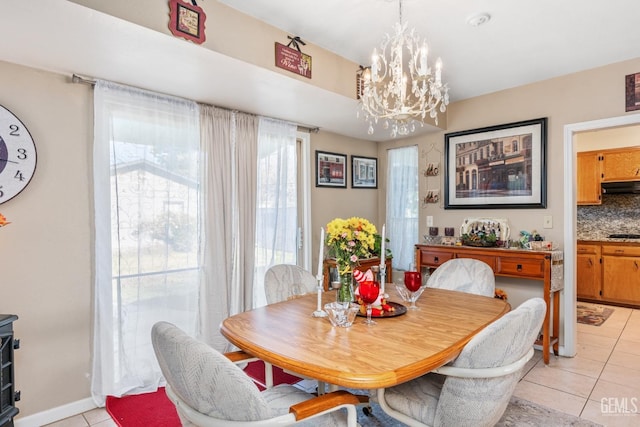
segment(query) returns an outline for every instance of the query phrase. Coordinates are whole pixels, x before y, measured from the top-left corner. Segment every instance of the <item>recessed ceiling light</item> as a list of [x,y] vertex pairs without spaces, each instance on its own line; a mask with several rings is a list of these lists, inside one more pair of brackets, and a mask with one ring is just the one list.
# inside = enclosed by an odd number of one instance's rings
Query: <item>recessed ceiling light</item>
[[467,18],[466,22],[470,25],[476,27],[484,24],[488,22],[491,18],[491,16],[487,13],[479,13],[471,15]]

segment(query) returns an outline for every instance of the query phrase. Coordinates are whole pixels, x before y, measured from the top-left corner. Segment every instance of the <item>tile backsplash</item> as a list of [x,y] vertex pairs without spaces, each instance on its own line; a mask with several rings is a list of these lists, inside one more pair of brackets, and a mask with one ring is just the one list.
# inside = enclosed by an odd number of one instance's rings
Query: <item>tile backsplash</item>
[[578,240],[597,240],[614,233],[627,233],[640,234],[640,194],[602,194],[603,201],[601,205],[587,206],[577,206],[577,236]]

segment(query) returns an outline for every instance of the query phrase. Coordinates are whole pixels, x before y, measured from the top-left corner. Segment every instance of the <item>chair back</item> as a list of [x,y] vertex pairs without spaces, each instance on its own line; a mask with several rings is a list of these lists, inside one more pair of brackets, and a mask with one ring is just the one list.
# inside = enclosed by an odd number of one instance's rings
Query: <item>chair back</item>
[[269,304],[286,300],[294,296],[313,292],[317,286],[317,279],[308,271],[296,265],[284,264],[278,264],[269,268],[265,274],[264,284],[267,302]]
[[495,294],[495,276],[493,271],[489,265],[479,260],[463,258],[458,258],[447,261],[439,266],[429,277],[427,281],[427,287],[452,290],[493,297]]
[[[153,347],[162,372],[171,391],[180,399],[195,411],[213,418],[234,421],[253,421],[267,419],[273,415],[266,401],[252,381],[242,370],[222,354],[206,344],[191,337],[173,324],[166,322],[158,322],[152,328],[151,334]],[[178,412],[184,421],[184,415],[180,413],[180,406],[177,406]]]
[[[531,298],[481,331],[466,345],[458,357],[452,362],[451,366],[476,369],[501,367],[512,363],[525,356],[532,347],[539,334],[546,312],[546,304],[542,298]],[[514,390],[521,377],[522,368],[510,374],[493,378],[474,378],[446,377],[435,416],[434,426],[450,425],[455,426],[471,425],[478,426],[482,425],[491,426],[496,424],[504,413]],[[484,420],[479,425],[478,420]]]

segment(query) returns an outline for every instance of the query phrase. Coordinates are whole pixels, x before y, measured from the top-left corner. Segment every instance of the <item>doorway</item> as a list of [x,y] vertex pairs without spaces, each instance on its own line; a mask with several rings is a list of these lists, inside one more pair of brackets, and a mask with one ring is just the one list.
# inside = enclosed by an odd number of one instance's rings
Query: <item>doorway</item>
[[564,217],[564,270],[565,282],[572,286],[565,286],[563,304],[565,319],[563,330],[564,338],[564,345],[560,349],[560,354],[564,356],[573,357],[576,353],[577,334],[575,321],[567,322],[566,319],[576,319],[576,255],[577,201],[576,194],[577,170],[576,166],[577,160],[577,149],[574,138],[576,133],[615,127],[632,125],[640,123],[640,114],[615,117],[565,125],[564,130],[564,192],[565,196]]

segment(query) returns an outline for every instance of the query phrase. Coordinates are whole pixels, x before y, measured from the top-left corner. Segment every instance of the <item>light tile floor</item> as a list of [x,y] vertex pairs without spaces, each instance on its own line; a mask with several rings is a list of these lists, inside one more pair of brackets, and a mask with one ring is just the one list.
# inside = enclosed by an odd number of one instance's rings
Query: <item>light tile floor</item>
[[[574,358],[556,357],[552,356],[549,365],[545,367],[539,350],[525,369],[525,374],[515,390],[514,395],[545,406],[608,426],[615,427],[640,426],[640,311],[621,307],[613,307],[614,311],[610,318],[600,326],[577,324],[578,342],[577,354]],[[45,427],[117,427],[104,408],[99,408],[91,411],[50,424]]]

